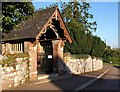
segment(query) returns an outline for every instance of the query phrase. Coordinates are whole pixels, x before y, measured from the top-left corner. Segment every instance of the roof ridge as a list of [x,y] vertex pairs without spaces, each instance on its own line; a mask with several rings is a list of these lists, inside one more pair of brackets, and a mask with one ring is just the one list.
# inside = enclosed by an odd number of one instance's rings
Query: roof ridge
[[58,8],[58,6],[51,6],[47,7],[46,5],[46,8],[42,8],[38,9],[35,13],[37,13],[48,10],[55,8]]

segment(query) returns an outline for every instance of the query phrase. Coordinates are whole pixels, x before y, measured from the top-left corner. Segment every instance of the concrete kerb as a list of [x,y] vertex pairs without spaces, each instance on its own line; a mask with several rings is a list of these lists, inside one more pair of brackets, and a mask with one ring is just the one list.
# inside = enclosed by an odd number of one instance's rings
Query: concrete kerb
[[81,91],[82,90],[93,83],[94,82],[99,79],[111,69],[108,69],[101,74],[93,79],[89,81],[83,85],[75,89],[74,90],[73,92],[77,91]]

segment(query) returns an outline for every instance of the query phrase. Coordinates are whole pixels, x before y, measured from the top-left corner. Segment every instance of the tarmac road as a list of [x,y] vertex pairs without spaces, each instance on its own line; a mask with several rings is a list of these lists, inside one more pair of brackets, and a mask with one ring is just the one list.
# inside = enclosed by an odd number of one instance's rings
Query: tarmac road
[[116,91],[114,90],[118,91],[119,90],[120,92],[120,66],[118,67],[113,66],[109,65],[106,66],[109,67],[110,71],[98,80],[96,81],[91,85],[85,88],[84,90],[113,90]]

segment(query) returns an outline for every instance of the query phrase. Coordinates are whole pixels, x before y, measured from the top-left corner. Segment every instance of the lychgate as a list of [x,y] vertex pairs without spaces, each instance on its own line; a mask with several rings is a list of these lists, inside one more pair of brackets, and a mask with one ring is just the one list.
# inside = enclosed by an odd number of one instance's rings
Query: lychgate
[[63,49],[66,41],[72,42],[72,40],[67,29],[59,11],[58,7],[51,7],[53,8],[48,8],[35,13],[35,15],[30,17],[26,20],[22,21],[19,25],[19,27],[14,29],[3,38],[2,43],[3,41],[2,48],[2,54],[6,54],[23,53],[29,53],[30,59],[30,79],[33,80],[36,78],[37,74],[42,73],[52,73],[52,72],[56,73],[60,73],[59,65],[58,62],[64,62],[63,59]]

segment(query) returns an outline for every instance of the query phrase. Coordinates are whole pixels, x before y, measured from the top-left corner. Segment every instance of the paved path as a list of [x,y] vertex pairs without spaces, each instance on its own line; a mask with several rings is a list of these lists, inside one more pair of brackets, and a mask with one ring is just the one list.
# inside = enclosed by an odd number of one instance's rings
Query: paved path
[[[83,90],[88,90],[93,89],[94,91],[94,87],[96,87],[95,89],[99,90],[100,89],[102,88],[100,87],[106,88],[102,86],[105,86],[107,85],[107,81],[109,81],[111,78],[111,80],[108,84],[110,83],[110,85],[114,84],[114,87],[116,87],[112,89],[118,89],[117,81],[118,77],[118,73],[117,72],[118,68],[113,67],[110,65],[105,65],[104,68],[98,71],[87,73],[79,75],[74,75],[74,76],[62,79],[55,80],[50,82],[42,83],[41,84],[38,80],[37,82],[26,83],[17,87],[9,89],[7,90],[16,90],[13,92],[16,92],[18,89],[19,91],[20,92],[20,90],[22,90],[21,92],[24,90],[53,90],[66,91],[64,90],[76,91],[74,90],[82,86],[86,83],[87,83],[91,80],[92,80],[103,73],[104,72],[108,69],[110,68],[111,69],[107,75],[103,76],[103,78],[99,80],[96,80],[100,82],[96,83],[98,82],[94,82],[93,84],[90,84],[94,86],[89,86]],[[105,89],[110,89],[108,88],[112,86],[106,86],[108,87]],[[104,80],[106,84],[106,85],[104,85]],[[114,82],[115,80],[117,82]],[[112,81],[113,79],[114,81]],[[107,76],[109,77],[106,77]]]

